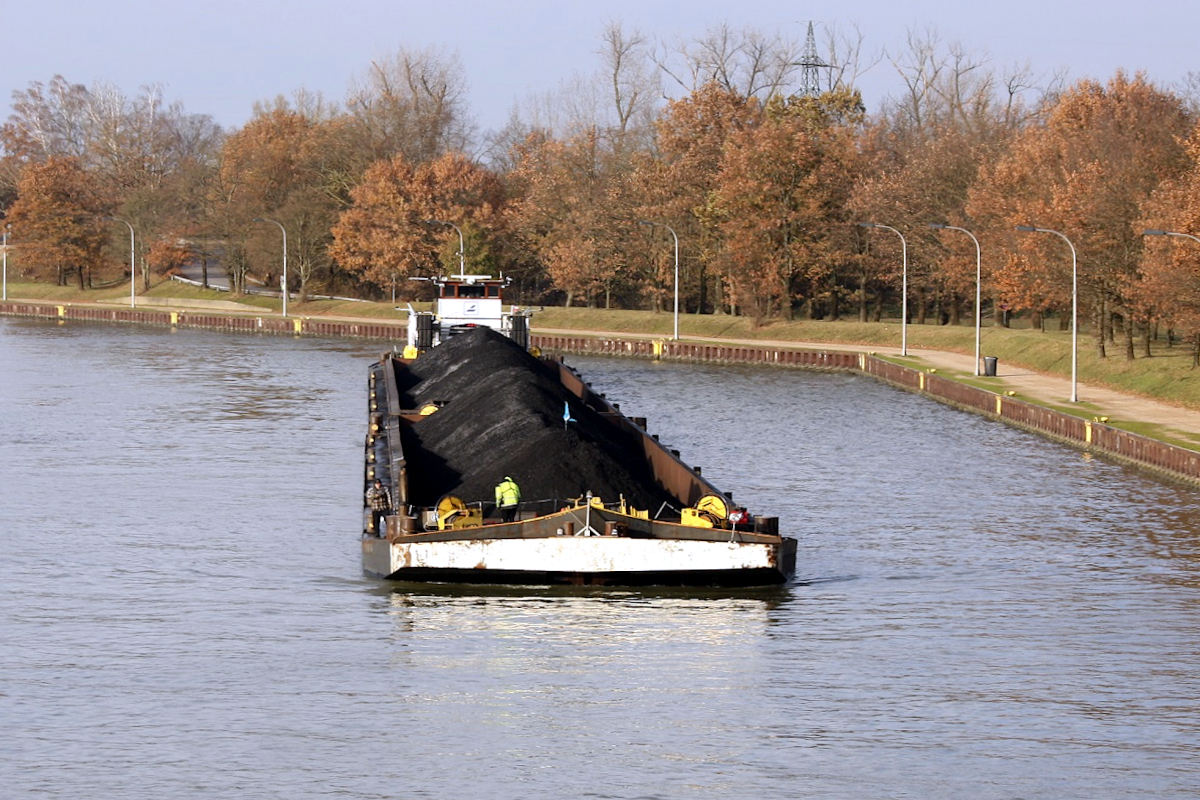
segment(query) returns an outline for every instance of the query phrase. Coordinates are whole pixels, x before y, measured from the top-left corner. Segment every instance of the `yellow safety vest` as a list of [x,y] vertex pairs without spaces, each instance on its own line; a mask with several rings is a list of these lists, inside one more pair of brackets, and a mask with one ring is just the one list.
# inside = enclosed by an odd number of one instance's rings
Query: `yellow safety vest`
[[495,491],[496,505],[502,507],[508,507],[517,505],[521,498],[519,487],[513,480],[505,480],[495,487]]

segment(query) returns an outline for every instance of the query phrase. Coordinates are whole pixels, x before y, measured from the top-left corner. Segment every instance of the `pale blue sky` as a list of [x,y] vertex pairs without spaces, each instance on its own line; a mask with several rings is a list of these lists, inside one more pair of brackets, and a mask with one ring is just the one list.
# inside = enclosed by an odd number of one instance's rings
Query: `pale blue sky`
[[[471,109],[483,130],[502,126],[514,101],[556,88],[573,74],[596,70],[600,34],[609,20],[656,37],[694,39],[719,22],[802,37],[806,20],[862,30],[867,51],[902,48],[907,29],[935,26],[944,42],[962,42],[970,52],[990,54],[997,67],[1028,59],[1042,73],[1065,67],[1071,77],[1109,78],[1118,68],[1146,71],[1154,81],[1169,86],[1200,70],[1200,3],[1195,0],[1145,0],[1139,3],[1015,0],[995,3],[865,0],[811,4],[766,0],[745,3],[711,0],[612,0],[588,3],[548,2],[541,0],[412,2],[408,0],[198,0],[174,2],[159,0],[46,0],[19,3],[7,0],[0,15],[0,117],[8,117],[11,92],[59,74],[76,83],[109,82],[132,94],[143,84],[163,83],[167,100],[180,100],[190,112],[211,114],[221,126],[236,127],[248,120],[253,103],[307,88],[340,102],[353,75],[362,73],[372,58],[408,47],[436,46],[460,53],[469,83]],[[868,107],[874,111],[883,95],[900,89],[893,68],[884,60],[860,81]]]

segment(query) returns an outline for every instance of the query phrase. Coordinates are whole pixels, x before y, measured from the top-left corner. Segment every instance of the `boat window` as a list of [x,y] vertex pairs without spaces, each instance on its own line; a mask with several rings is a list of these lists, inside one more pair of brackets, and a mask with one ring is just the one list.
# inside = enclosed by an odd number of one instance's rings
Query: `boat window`
[[478,298],[484,296],[484,286],[480,285],[464,284],[458,285],[458,297],[469,298]]
[[497,284],[488,284],[487,287],[487,297],[492,298],[500,298],[500,286]]

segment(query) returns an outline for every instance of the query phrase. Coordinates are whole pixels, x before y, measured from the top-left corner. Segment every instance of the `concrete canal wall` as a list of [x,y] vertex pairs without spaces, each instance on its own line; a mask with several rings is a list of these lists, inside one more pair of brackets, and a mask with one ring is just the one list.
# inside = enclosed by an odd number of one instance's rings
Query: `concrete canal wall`
[[864,373],[899,387],[926,395],[950,405],[976,412],[1094,453],[1153,472],[1163,477],[1200,485],[1200,453],[1116,428],[1095,420],[1069,414],[872,357],[863,355],[861,369]]
[[357,322],[290,317],[286,318],[278,315],[251,316],[214,313],[210,311],[160,310],[48,304],[6,302],[0,304],[0,315],[34,317],[49,319],[127,323],[232,332],[362,338],[394,341],[405,336],[405,324],[370,321]]
[[[734,363],[858,372],[965,410],[969,410],[1106,457],[1142,468],[1172,479],[1200,485],[1200,453],[1126,431],[1093,420],[1050,409],[864,354],[848,352],[584,336],[540,335],[532,334],[530,343],[546,352],[635,357],[704,362]],[[66,320],[111,322],[249,333],[302,336],[374,339],[395,343],[404,340],[405,326],[400,323],[317,319],[274,316],[245,316],[203,312],[6,302],[0,304],[0,315]]]

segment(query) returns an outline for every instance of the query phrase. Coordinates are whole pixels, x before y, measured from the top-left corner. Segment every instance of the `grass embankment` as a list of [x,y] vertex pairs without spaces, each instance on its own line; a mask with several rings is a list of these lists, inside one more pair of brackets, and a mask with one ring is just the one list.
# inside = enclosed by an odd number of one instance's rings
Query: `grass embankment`
[[[1200,370],[1193,370],[1190,350],[1182,345],[1168,348],[1164,340],[1152,343],[1152,358],[1138,358],[1127,361],[1120,346],[1109,345],[1109,358],[1099,359],[1091,333],[1083,331],[1079,339],[1079,381],[1200,409]],[[745,317],[680,314],[680,336],[713,339],[859,345],[864,348],[900,346],[900,322],[862,323],[855,321],[775,321],[757,328]],[[996,357],[1004,364],[1069,378],[1071,366],[1071,338],[1069,332],[1032,330],[1018,325],[1011,328],[983,327],[982,354]],[[535,307],[534,330],[558,329],[613,332],[641,336],[670,337],[673,331],[673,314],[640,311],[550,307]],[[9,298],[69,303],[119,303],[128,299],[128,284],[89,291],[43,284],[9,282]],[[407,312],[396,310],[390,302],[360,302],[340,300],[316,300],[303,303],[290,301],[288,313],[298,316],[404,320]],[[280,300],[258,296],[235,298],[225,293],[165,280],[137,297],[138,306],[152,306],[157,297],[215,301],[236,301],[252,314],[280,310]],[[908,325],[909,348],[951,351],[971,355],[974,351],[974,327],[967,321],[961,325]],[[950,376],[971,383],[974,376],[963,374]],[[905,362],[920,368],[920,359]],[[429,304],[413,304],[426,309]]]

